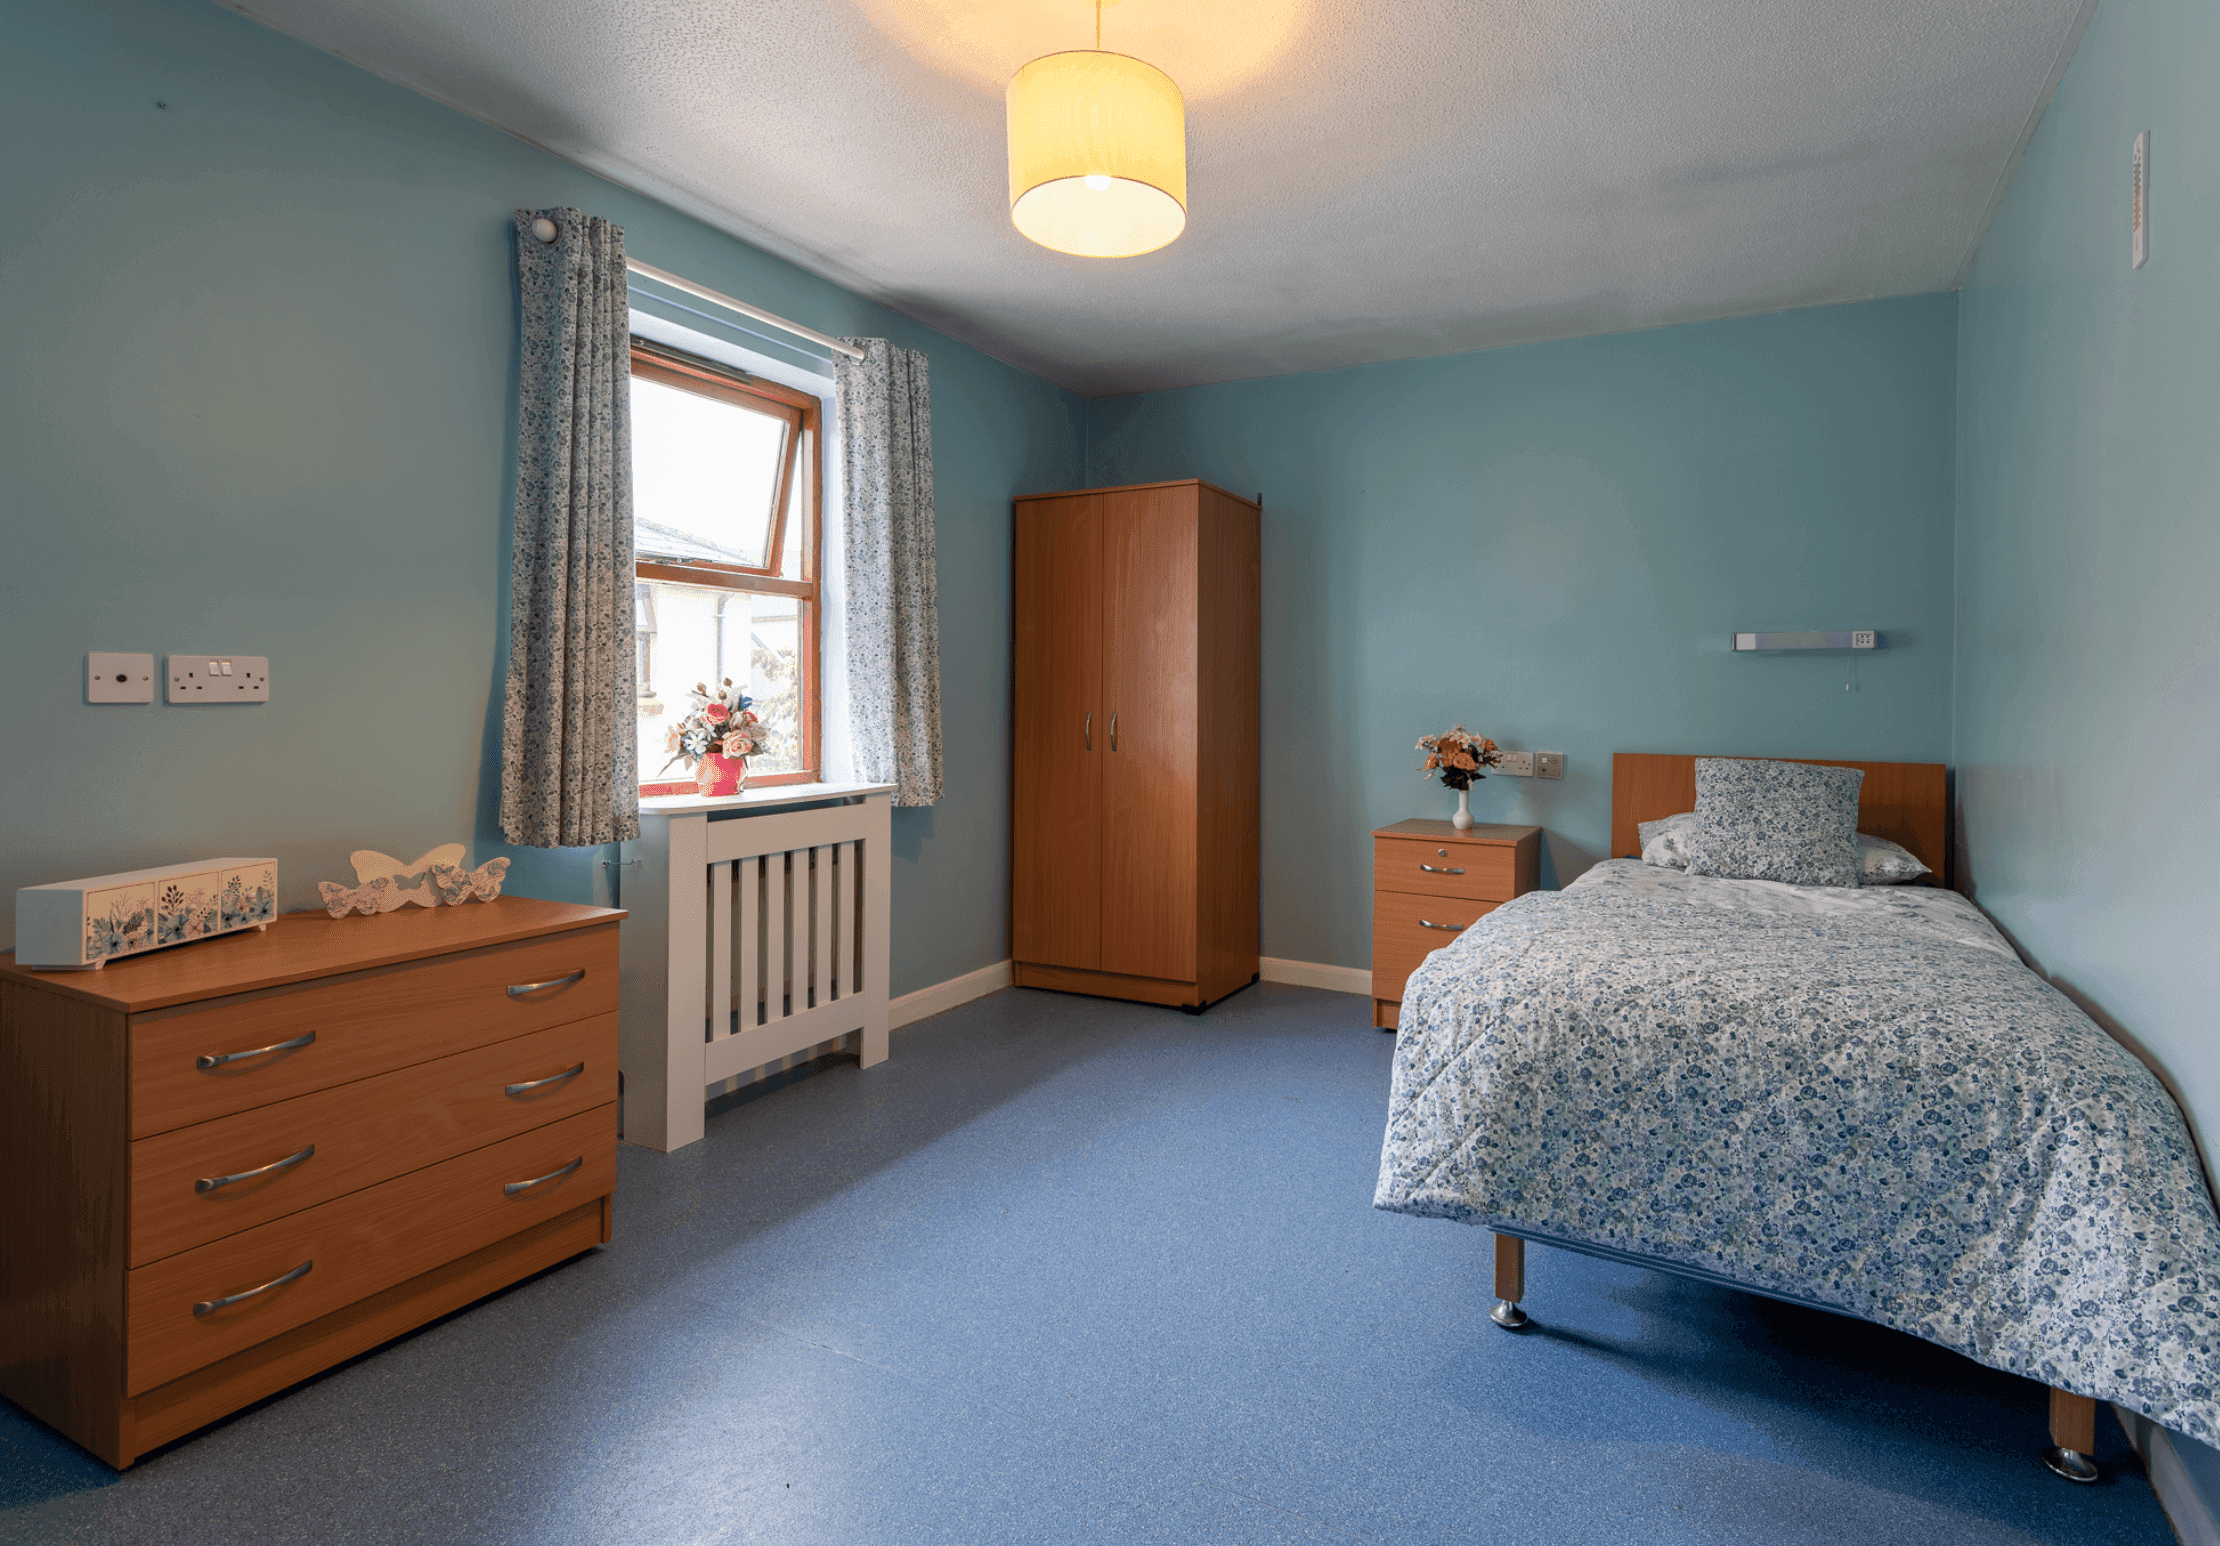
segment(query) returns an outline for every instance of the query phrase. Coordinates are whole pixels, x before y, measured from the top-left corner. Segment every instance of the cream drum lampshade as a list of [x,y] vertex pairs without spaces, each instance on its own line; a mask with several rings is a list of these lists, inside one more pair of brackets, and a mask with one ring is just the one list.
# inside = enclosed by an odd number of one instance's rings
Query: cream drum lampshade
[[1186,169],[1183,96],[1169,76],[1136,58],[1094,49],[1051,54],[1027,64],[1011,81],[1007,94],[1011,218],[1021,233],[1043,246],[1083,257],[1125,257],[1151,252],[1178,238],[1186,222]]

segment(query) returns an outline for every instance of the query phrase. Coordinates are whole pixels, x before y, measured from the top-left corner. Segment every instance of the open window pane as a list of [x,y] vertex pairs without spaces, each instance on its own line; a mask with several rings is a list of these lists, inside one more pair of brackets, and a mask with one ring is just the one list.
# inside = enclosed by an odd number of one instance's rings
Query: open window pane
[[[638,567],[635,596],[639,765],[643,793],[689,793],[697,773],[678,752],[706,750],[717,722],[708,717],[692,732],[679,728],[694,710],[693,687],[717,694],[728,678],[754,699],[756,749],[748,755],[751,782],[802,783],[816,777],[818,756],[820,470],[816,464],[823,405],[812,396],[637,337],[632,350],[633,449]],[[690,734],[701,744],[685,748],[678,737]]]
[[690,711],[690,692],[698,684],[715,690],[726,679],[745,684],[762,725],[760,751],[748,760],[752,777],[803,770],[801,657],[809,603],[794,597],[654,580],[637,581],[635,612],[641,690],[638,702],[639,770],[643,783],[688,780],[693,776],[674,743],[678,725]]
[[763,569],[772,535],[790,425],[789,419],[633,375],[631,385],[636,550],[641,558],[683,559]]

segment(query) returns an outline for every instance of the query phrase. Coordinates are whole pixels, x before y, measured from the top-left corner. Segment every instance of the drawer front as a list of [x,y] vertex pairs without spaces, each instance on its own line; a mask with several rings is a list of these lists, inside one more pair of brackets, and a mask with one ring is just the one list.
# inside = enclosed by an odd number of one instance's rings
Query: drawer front
[[[617,930],[602,926],[195,1007],[136,1015],[131,1020],[131,1136],[141,1138],[384,1073],[441,1055],[617,1010]],[[280,1047],[202,1068],[199,1059]],[[510,996],[510,986],[557,983],[522,996]],[[283,1047],[311,1034],[307,1045]]]
[[1376,894],[1373,947],[1373,997],[1380,1000],[1400,1000],[1406,980],[1428,954],[1453,942],[1464,928],[1494,910],[1499,903],[1450,898],[1434,898],[1383,891]]
[[1375,838],[1375,890],[1496,902],[1508,901],[1517,895],[1517,847],[1509,844],[1431,843],[1421,839]]
[[[613,1191],[617,1110],[612,1103],[129,1272],[126,1394],[141,1393]],[[195,1305],[243,1294],[248,1296],[196,1316]],[[548,1176],[555,1177],[511,1196],[504,1186]],[[293,1280],[252,1293],[297,1271],[311,1264]]]
[[[140,1266],[617,1099],[617,1016],[601,1015],[137,1141],[131,1145],[131,1266]],[[257,1170],[264,1172],[203,1191],[195,1183]],[[510,1085],[533,1085],[510,1096]]]

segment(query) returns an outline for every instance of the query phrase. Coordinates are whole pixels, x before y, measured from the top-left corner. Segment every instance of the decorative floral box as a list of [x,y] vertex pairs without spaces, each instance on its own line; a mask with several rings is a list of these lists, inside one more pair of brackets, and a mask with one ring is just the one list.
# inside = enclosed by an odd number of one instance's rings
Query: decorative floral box
[[16,965],[34,968],[95,968],[110,959],[268,924],[275,915],[276,860],[235,856],[19,889],[16,894]]

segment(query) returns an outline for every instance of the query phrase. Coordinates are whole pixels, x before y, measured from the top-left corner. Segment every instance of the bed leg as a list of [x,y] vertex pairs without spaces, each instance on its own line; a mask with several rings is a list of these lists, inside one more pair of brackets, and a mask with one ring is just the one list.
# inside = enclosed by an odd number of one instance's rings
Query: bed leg
[[1528,1324],[1528,1315],[1519,1307],[1524,1291],[1524,1240],[1514,1236],[1494,1234],[1494,1289],[1498,1302],[1491,1312],[1491,1319],[1498,1325],[1507,1329],[1516,1329]]
[[2099,1481],[2101,1473],[2092,1458],[2095,1440],[2096,1406],[2094,1398],[2076,1395],[2054,1387],[2049,1390],[2049,1423],[2052,1446],[2042,1453],[2043,1463],[2055,1474],[2079,1484]]

